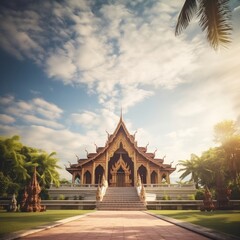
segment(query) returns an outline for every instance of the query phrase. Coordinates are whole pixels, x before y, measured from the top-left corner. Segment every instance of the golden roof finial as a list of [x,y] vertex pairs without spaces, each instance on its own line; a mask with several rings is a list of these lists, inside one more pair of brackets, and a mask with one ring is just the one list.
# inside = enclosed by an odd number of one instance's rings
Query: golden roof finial
[[122,107],[121,105],[121,107],[120,120],[121,122],[123,120]]

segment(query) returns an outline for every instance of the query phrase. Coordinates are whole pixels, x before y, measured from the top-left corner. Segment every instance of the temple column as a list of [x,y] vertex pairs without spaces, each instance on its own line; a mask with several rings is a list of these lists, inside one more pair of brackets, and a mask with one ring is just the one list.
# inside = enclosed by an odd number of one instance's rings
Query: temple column
[[157,183],[160,184],[161,182],[160,170],[158,168],[157,175]]
[[133,182],[134,180],[133,185],[134,186],[136,186],[137,182],[137,164],[136,163],[137,159],[135,158],[137,158],[136,153],[136,151],[134,151],[133,160],[134,165],[133,163],[134,173],[134,177]]
[[[105,177],[108,182],[108,152],[109,151],[106,151],[105,158]],[[108,183],[108,184],[109,184],[110,183]]]
[[76,183],[75,182],[75,171],[72,175],[72,184]]
[[78,184],[82,184],[82,182],[81,171],[78,172],[80,183]]
[[167,173],[166,178],[168,184],[170,184],[170,180],[169,173]]
[[82,168],[82,175],[81,173],[82,184],[85,184],[84,175],[84,168]]
[[147,163],[147,171],[146,182],[147,184],[151,184],[150,173],[149,163]]
[[92,184],[95,184],[95,162],[93,162],[92,175]]

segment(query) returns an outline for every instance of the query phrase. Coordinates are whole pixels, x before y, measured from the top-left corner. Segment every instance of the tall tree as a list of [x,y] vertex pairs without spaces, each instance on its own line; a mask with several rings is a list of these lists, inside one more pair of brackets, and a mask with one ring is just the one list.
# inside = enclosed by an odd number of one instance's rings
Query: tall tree
[[229,140],[230,139],[237,134],[237,130],[238,131],[236,122],[235,122],[231,120],[227,120],[220,122],[215,125],[214,128],[214,139],[216,143],[220,143],[223,144]]
[[187,28],[190,22],[195,15],[199,18],[199,24],[204,33],[206,30],[207,39],[210,44],[215,50],[219,48],[220,45],[224,45],[228,44],[232,40],[230,39],[232,30],[231,19],[231,12],[229,8],[229,4],[230,0],[185,0],[184,4],[179,15],[175,30],[175,35],[179,35],[183,30]]
[[221,176],[224,180],[227,183],[225,175],[224,160],[225,162],[225,154],[224,150],[220,147],[214,147],[216,148],[211,148],[206,151],[202,153],[201,158],[200,164],[198,170],[198,174],[200,179],[200,183],[202,186],[206,186],[210,188],[216,188],[217,182],[218,177]]
[[191,154],[191,156],[190,160],[181,160],[180,159],[179,164],[184,167],[180,169],[179,172],[184,171],[181,175],[180,178],[182,180],[188,176],[191,175],[190,177],[190,181],[193,181],[195,184],[197,189],[199,186],[198,187],[199,181],[198,170],[199,164],[199,160],[200,160],[198,156],[194,154]]
[[14,136],[10,138],[0,137],[0,168],[1,194],[15,193],[19,190],[21,191],[26,185],[30,179],[33,172],[34,167],[37,167],[37,171],[38,179],[44,189],[48,188],[52,182],[57,185],[59,184],[59,174],[56,170],[60,168],[57,164],[59,160],[55,157],[56,153],[54,152],[49,154],[44,151],[26,146],[21,143],[19,136]]
[[49,187],[51,183],[53,183],[58,186],[60,183],[59,178],[59,174],[57,170],[61,168],[57,165],[58,159],[55,157],[56,153],[57,152],[53,152],[49,154],[43,151],[41,152],[35,153],[32,158],[32,162],[36,164],[37,168],[37,174],[39,178],[39,181],[40,185]]
[[215,141],[219,143],[221,143],[221,145],[225,152],[225,166],[229,176],[228,176],[230,180],[232,180],[234,185],[239,185],[240,187],[240,130],[235,122],[230,120],[226,120],[215,125],[214,129],[215,137]]

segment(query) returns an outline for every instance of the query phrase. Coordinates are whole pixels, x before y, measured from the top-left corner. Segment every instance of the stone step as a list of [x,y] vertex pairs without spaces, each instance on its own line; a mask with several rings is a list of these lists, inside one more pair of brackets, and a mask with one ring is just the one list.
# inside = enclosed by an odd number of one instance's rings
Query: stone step
[[139,201],[139,199],[137,198],[114,198],[116,197],[112,198],[108,197],[103,200],[105,201],[114,200],[115,201],[119,201],[117,200],[122,201]]
[[115,204],[122,205],[142,205],[142,203],[140,202],[113,202],[107,201],[109,202],[100,202],[101,205],[108,205],[106,204],[113,205],[117,205]]
[[145,208],[133,208],[135,209],[131,208],[104,208],[106,209],[102,208],[97,210],[108,211],[144,211],[147,209]]
[[127,205],[125,205],[127,204],[98,204],[97,207],[114,207],[121,208],[119,207],[123,208],[122,207],[128,208],[143,207],[145,206],[142,204]]
[[133,210],[139,211],[146,210],[145,204],[140,201],[140,200],[136,190],[134,187],[109,187],[107,190],[105,195],[102,201],[97,203],[97,209],[100,210],[117,210],[115,211],[126,210],[128,211]]
[[106,201],[106,199],[102,202],[121,202],[126,203],[130,202],[128,203],[133,202],[138,202],[140,201],[136,199],[132,200],[127,200],[113,199],[107,199]]

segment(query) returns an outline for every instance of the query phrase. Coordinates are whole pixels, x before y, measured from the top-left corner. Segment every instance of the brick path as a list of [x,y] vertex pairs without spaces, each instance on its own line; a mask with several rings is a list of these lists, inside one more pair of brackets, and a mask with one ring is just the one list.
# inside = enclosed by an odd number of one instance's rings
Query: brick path
[[66,240],[68,239],[73,240],[77,239],[84,240],[102,240],[119,239],[156,240],[206,240],[207,238],[162,220],[154,217],[146,213],[138,211],[97,211],[87,216],[65,224],[27,236],[20,239],[41,239]]

